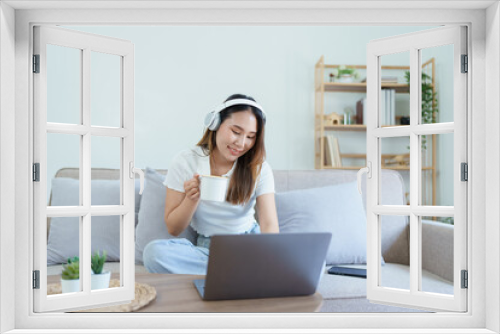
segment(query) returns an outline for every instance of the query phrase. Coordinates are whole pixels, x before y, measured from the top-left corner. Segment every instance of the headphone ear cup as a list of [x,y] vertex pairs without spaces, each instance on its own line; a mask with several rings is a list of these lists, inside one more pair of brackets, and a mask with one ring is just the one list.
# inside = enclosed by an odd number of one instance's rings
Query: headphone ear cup
[[215,131],[219,129],[221,121],[220,113],[218,112],[216,113],[215,113],[213,122],[211,128],[212,131]]
[[204,123],[205,127],[210,128],[213,122],[214,116],[214,111],[213,111],[209,113],[208,113],[205,118]]
[[220,113],[218,112],[213,111],[206,115],[205,120],[205,125],[209,130],[214,131],[218,129],[220,125]]

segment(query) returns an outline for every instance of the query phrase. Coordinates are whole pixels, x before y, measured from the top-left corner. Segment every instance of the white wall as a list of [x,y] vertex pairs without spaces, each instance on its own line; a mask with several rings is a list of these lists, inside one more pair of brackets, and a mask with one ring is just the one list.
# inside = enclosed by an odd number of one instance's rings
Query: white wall
[[15,14],[13,9],[4,3],[0,3],[0,42],[1,46],[0,51],[0,140],[0,255],[0,289],[1,293],[0,300],[0,334],[14,328],[15,324],[14,304],[16,300],[15,295],[15,276],[15,260],[13,256],[15,223],[15,197],[16,187],[14,178],[15,174],[15,134],[14,129],[15,105],[14,101],[15,91],[14,79],[15,75]]
[[[232,93],[243,93],[253,96],[266,110],[268,117],[266,141],[269,162],[274,169],[314,169],[314,65],[323,54],[327,64],[366,64],[366,45],[370,40],[427,29],[431,27],[364,27],[234,26],[119,27],[109,26],[105,27],[66,27],[73,29],[129,40],[135,44],[135,103],[136,167],[167,168],[176,153],[195,144],[202,135],[204,115]],[[342,133],[339,137],[341,148],[344,152],[366,152],[366,137],[364,133]],[[327,112],[335,111],[340,112],[348,105],[354,107],[361,94],[339,94],[338,97],[328,96],[325,106]],[[396,65],[408,65],[408,58],[390,57]],[[94,160],[92,166],[116,167],[103,160],[99,164]],[[405,97],[398,96],[399,104],[405,105]],[[445,65],[437,63],[438,74]],[[48,167],[54,172],[61,166]],[[445,154],[446,150],[439,150],[439,154]],[[438,91],[444,88],[438,84]],[[446,108],[440,103],[441,110]]]
[[[486,45],[486,68],[476,68],[477,75],[481,75],[481,69],[490,75],[486,75],[485,89],[485,123],[486,139],[485,146],[485,161],[477,161],[476,156],[482,153],[477,153],[471,161],[478,171],[484,172],[486,181],[483,187],[479,186],[476,189],[485,189],[485,220],[494,222],[491,224],[487,224],[485,236],[486,252],[497,255],[497,260],[491,261],[486,261],[485,272],[486,281],[485,288],[487,292],[485,296],[486,304],[493,306],[485,308],[486,318],[486,327],[495,332],[500,332],[500,306],[498,302],[500,298],[500,286],[498,282],[494,282],[494,278],[500,277],[500,267],[498,259],[500,252],[499,241],[494,239],[500,235],[499,220],[500,222],[500,174],[498,170],[500,163],[500,134],[499,129],[500,119],[498,111],[500,107],[499,85],[500,71],[499,61],[500,53],[500,6],[497,2],[486,10],[486,23],[485,27],[487,32]],[[480,119],[472,124],[482,123]]]

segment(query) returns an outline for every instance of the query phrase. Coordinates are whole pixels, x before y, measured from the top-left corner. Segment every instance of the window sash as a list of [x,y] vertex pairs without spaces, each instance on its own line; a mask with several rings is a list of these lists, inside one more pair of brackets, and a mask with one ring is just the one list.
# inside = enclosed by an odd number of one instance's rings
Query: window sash
[[[367,295],[369,300],[386,304],[414,307],[432,310],[467,311],[467,289],[461,289],[461,269],[467,270],[467,182],[460,182],[460,162],[467,162],[466,98],[467,94],[466,85],[467,76],[460,73],[460,55],[467,53],[465,47],[465,27],[452,26],[376,40],[368,44],[368,77],[377,79],[368,83],[367,90],[368,99],[367,152],[367,161],[372,167],[372,178],[367,180],[367,241],[368,263]],[[421,84],[419,50],[449,44],[454,44],[454,123],[419,124],[420,108],[419,88]],[[420,291],[422,272],[421,260],[422,248],[420,216],[449,215],[455,217],[454,236],[454,293],[451,297]],[[441,207],[420,205],[421,161],[420,147],[421,141],[421,134],[454,133],[454,207]],[[384,55],[410,51],[410,126],[381,128],[380,119],[380,96],[381,78],[380,57]],[[391,215],[398,214],[408,215],[410,219],[410,290],[406,291],[380,286],[381,278],[380,260],[381,248],[381,214]],[[381,138],[410,136],[410,206],[397,206],[381,205]]]
[[[135,214],[135,181],[128,176],[130,163],[133,159],[134,150],[133,105],[133,46],[130,42],[58,28],[41,26],[34,29],[34,53],[40,55],[40,73],[34,74],[34,161],[39,162],[42,172],[40,182],[34,183],[34,270],[40,270],[40,289],[33,290],[35,312],[66,311],[126,302],[132,300],[135,292],[134,242]],[[81,97],[80,124],[47,123],[47,80],[46,51],[49,44],[77,49],[81,51]],[[79,217],[80,275],[81,292],[76,293],[47,296],[47,217]],[[47,206],[47,182],[46,176],[47,158],[47,146],[46,139],[48,133],[71,134],[80,136],[80,202],[80,206],[61,207]],[[120,86],[120,128],[91,126],[90,96],[91,52],[102,52],[119,56],[121,69]],[[91,290],[91,216],[120,215],[120,245],[121,287],[96,291]],[[91,138],[95,136],[120,137],[120,190],[121,206],[91,206]]]

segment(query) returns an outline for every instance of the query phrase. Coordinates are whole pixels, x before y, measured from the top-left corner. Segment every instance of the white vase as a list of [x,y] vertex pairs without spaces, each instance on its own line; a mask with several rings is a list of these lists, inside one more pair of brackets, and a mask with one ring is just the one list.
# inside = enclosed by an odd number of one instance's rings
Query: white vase
[[99,274],[92,274],[91,277],[91,289],[93,290],[110,288],[109,287],[111,273],[110,271],[106,271]]
[[79,292],[80,290],[80,280],[78,279],[67,280],[61,278],[61,283],[62,293],[65,294],[63,293]]

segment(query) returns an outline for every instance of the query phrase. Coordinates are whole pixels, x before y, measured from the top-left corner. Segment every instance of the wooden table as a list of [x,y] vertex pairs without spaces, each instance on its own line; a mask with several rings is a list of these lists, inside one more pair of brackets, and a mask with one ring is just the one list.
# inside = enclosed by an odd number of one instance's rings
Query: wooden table
[[[203,301],[199,295],[192,281],[195,279],[204,279],[203,275],[143,274],[136,273],[136,282],[145,283],[154,287],[157,292],[157,298],[145,307],[137,311],[150,313],[163,312],[171,312],[175,313],[186,312],[216,312],[227,313],[231,312],[242,313],[255,312],[262,313],[273,312],[277,313],[300,312],[315,312],[319,310],[323,301],[321,294],[317,293],[307,296],[235,300],[213,301]],[[58,276],[49,277],[49,283],[57,282]]]

